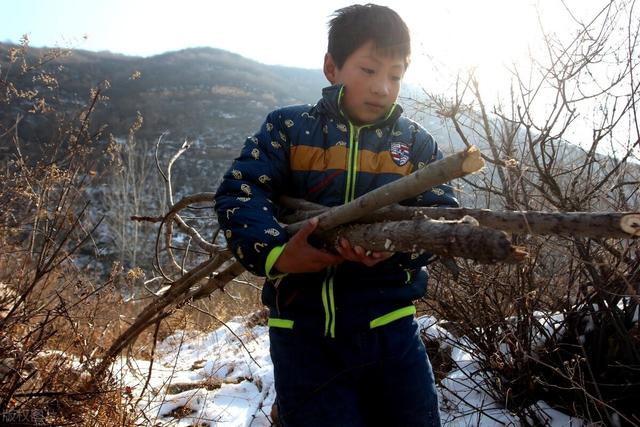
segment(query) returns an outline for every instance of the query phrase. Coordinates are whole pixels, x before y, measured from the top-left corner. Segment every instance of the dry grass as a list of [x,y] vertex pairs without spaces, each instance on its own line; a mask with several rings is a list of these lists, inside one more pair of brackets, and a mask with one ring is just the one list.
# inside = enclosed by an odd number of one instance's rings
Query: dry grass
[[[70,120],[56,114],[48,103],[47,96],[55,96],[55,75],[45,72],[44,66],[67,52],[57,51],[45,52],[41,58],[28,59],[26,38],[21,49],[11,51],[10,66],[0,70],[0,103],[10,106],[32,108],[23,112],[53,121],[50,139],[39,144],[38,150],[26,149],[18,131],[19,114],[12,124],[3,118],[0,122],[0,145],[12,148],[3,161],[0,173],[0,248],[0,280],[2,291],[0,298],[0,409],[4,422],[10,420],[43,425],[88,425],[123,426],[134,425],[136,415],[129,395],[120,388],[115,377],[93,379],[91,372],[103,349],[119,328],[122,313],[129,309],[118,295],[115,284],[120,275],[115,273],[103,280],[96,280],[94,275],[78,268],[72,261],[76,250],[89,243],[96,224],[89,215],[87,190],[96,175],[95,162],[100,130],[89,123],[95,106],[104,99],[100,87],[94,90],[87,106]],[[12,81],[41,82],[44,77],[50,90],[38,91],[16,91]],[[122,311],[104,309],[118,306]]]

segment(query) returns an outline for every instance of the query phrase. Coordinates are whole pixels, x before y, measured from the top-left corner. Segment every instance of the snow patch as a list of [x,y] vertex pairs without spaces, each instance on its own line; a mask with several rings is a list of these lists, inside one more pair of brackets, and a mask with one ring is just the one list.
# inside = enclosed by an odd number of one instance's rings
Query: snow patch
[[[157,345],[157,356],[147,389],[140,398],[140,393],[148,372],[149,361],[130,360],[130,367],[120,358],[113,366],[124,373],[124,385],[131,387],[134,402],[140,400],[138,404],[147,419],[140,422],[161,426],[174,426],[205,425],[221,427],[266,427],[272,425],[269,416],[276,397],[272,364],[269,353],[268,328],[264,326],[247,327],[238,318],[209,333],[178,331]],[[438,387],[443,425],[448,426],[482,425],[486,427],[501,426],[520,426],[519,420],[483,391],[488,388],[489,377],[482,371],[473,356],[466,350],[472,347],[466,339],[453,337],[434,317],[424,316],[417,319],[420,329],[430,338],[439,340],[443,346],[451,348],[451,355],[455,367]],[[541,420],[551,426],[583,426],[582,422],[559,412],[544,402],[538,402],[536,406]],[[546,328],[540,338],[555,331],[562,317],[548,314],[541,319]]]

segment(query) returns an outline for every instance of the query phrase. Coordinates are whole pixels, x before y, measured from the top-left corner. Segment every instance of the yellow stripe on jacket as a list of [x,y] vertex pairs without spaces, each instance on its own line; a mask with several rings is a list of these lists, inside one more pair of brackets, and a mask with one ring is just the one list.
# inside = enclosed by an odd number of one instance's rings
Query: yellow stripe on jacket
[[[300,145],[291,147],[290,156],[290,166],[292,171],[315,171],[322,172],[330,169],[337,170],[346,170],[347,166],[348,150],[346,146],[334,146],[325,150],[323,148]],[[401,175],[406,175],[411,173],[413,165],[409,162],[402,166],[397,165],[393,160],[390,153],[386,151],[375,153],[367,150],[363,150],[359,152],[358,172],[373,173],[393,173]]]

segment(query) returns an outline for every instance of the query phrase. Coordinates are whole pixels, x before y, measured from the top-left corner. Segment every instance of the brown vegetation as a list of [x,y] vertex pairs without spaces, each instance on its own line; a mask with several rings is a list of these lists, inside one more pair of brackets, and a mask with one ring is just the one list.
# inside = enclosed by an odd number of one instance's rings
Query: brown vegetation
[[[99,222],[90,218],[86,190],[96,175],[96,154],[100,132],[89,133],[91,113],[102,98],[102,88],[96,88],[86,106],[69,121],[60,114],[56,131],[43,144],[37,155],[23,152],[18,123],[30,114],[56,114],[55,110],[45,107],[57,84],[54,75],[46,73],[41,67],[66,52],[54,50],[30,62],[26,57],[27,45],[26,39],[21,48],[10,52],[10,66],[0,70],[0,102],[4,105],[34,105],[11,120],[3,120],[0,130],[0,145],[13,148],[2,160],[0,187],[1,210],[0,215],[0,286],[2,297],[0,320],[0,408],[3,422],[39,423],[45,425],[94,422],[103,425],[130,425],[133,421],[130,403],[112,376],[98,383],[93,382],[91,370],[105,345],[120,328],[121,314],[104,310],[105,306],[123,303],[112,289],[128,280],[118,269],[97,285],[91,272],[82,270],[71,261],[80,247],[89,243]],[[52,92],[18,91],[12,82],[31,79],[35,82],[46,80]]]

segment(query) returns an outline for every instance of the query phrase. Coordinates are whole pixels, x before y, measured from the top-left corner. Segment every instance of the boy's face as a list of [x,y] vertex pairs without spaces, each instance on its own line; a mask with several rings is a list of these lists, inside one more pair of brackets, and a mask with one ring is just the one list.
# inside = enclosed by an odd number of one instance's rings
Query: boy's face
[[341,68],[337,67],[329,53],[325,55],[324,72],[326,77],[333,84],[341,83],[346,87],[342,99],[342,105],[343,110],[354,124],[360,125],[372,123],[384,117],[397,99],[405,69],[404,58],[385,56],[378,52],[373,41],[369,41],[353,52],[346,60]]

